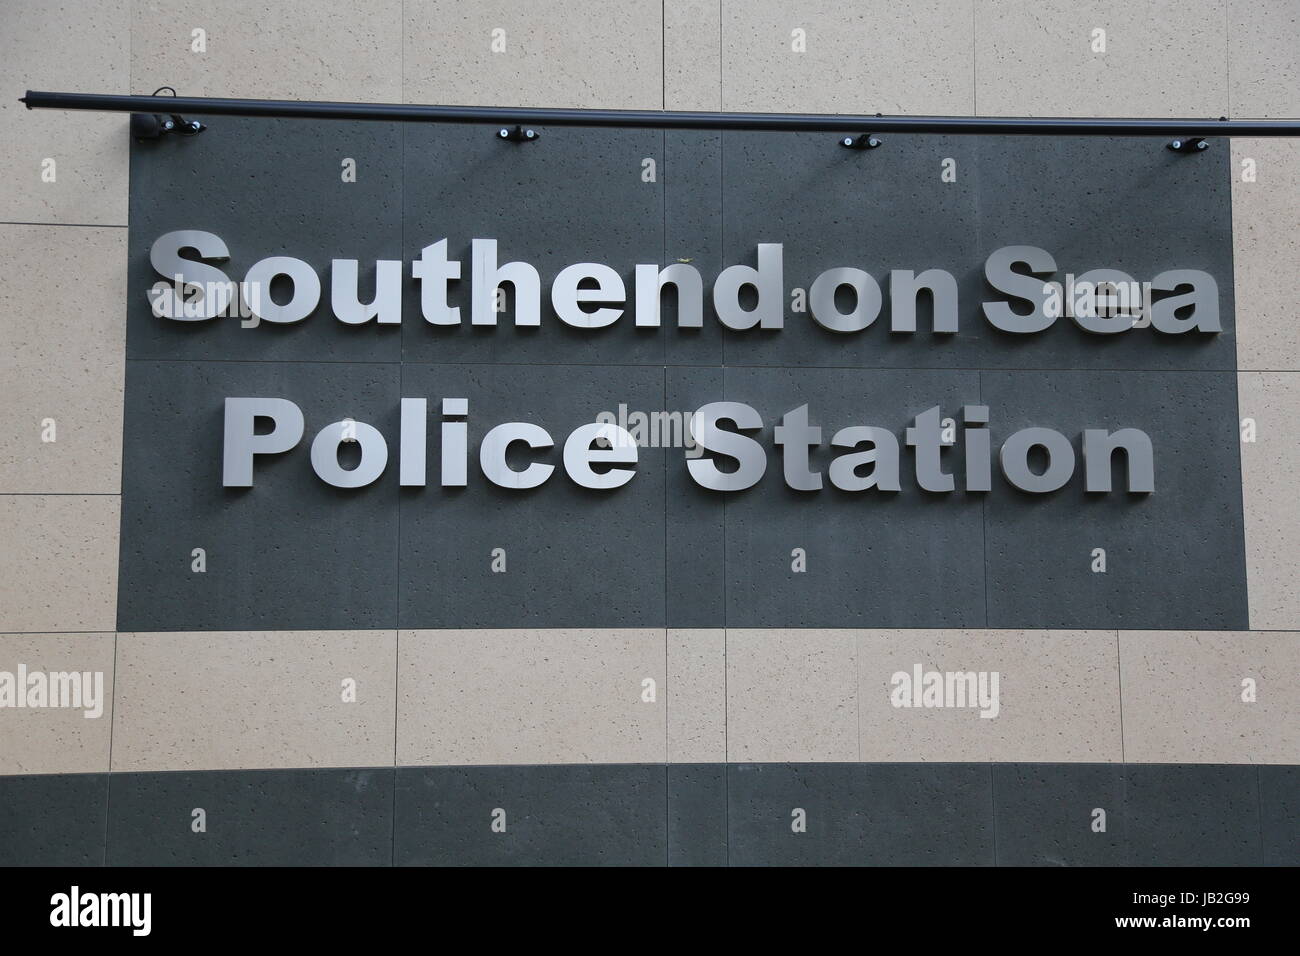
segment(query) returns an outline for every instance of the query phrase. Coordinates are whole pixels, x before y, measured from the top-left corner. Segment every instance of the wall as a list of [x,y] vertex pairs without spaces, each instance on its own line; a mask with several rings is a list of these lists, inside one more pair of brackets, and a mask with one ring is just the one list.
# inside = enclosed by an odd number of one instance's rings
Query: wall
[[[632,612],[556,625],[498,620],[480,601],[433,627],[365,614],[294,624],[272,587],[250,593],[248,578],[187,575],[192,542],[175,532],[173,586],[119,591],[119,569],[166,568],[168,527],[133,524],[130,481],[147,479],[148,449],[122,422],[141,391],[127,387],[128,218],[153,214],[138,188],[131,194],[125,116],[28,112],[13,100],[25,88],[150,92],[165,83],[188,95],[594,107],[1018,115],[1300,116],[1300,5],[1295,2],[1069,3],[578,3],[294,3],[107,3],[47,9],[5,2],[0,142],[14,185],[0,197],[5,434],[0,459],[0,511],[11,542],[0,556],[0,668],[103,670],[110,702],[100,720],[72,711],[0,711],[0,844],[5,862],[886,862],[1294,862],[1300,841],[1300,706],[1289,691],[1300,660],[1296,489],[1300,345],[1283,285],[1296,271],[1300,144],[1280,139],[1213,144],[1211,160],[1231,201],[1236,356],[1213,400],[1254,422],[1254,441],[1239,443],[1246,594],[1238,611],[1199,624],[1179,616],[1198,595],[1158,596],[1121,617],[1060,628],[1041,616],[908,620],[746,620],[738,606],[698,615],[699,582],[726,576],[725,556],[683,548],[684,578],[664,581],[665,615],[648,626]],[[920,660],[944,669],[996,669],[1028,691],[993,722],[941,711],[911,720],[886,705],[881,676]],[[681,242],[697,242],[717,226],[708,215],[681,220]],[[504,838],[486,825],[491,809],[505,806],[513,824]],[[1092,834],[1087,815],[1100,805],[1113,821],[1106,835]],[[790,838],[790,808],[808,810],[808,833]],[[189,829],[195,806],[216,823],[203,838]],[[358,703],[340,702],[341,679],[357,680]],[[207,53],[190,52],[192,29],[207,30]],[[686,140],[678,163],[713,154]],[[657,681],[657,703],[640,702],[643,678]],[[1240,700],[1245,677],[1258,681],[1258,702]],[[1107,30],[1107,53],[1089,49],[1095,27]],[[807,52],[791,52],[793,29],[807,31]],[[492,29],[506,30],[506,52],[491,52]],[[249,126],[242,157],[257,153],[256,130]],[[56,421],[57,441],[41,441],[46,418]],[[682,403],[702,384],[683,374]],[[55,182],[41,181],[45,159],[56,160]]]

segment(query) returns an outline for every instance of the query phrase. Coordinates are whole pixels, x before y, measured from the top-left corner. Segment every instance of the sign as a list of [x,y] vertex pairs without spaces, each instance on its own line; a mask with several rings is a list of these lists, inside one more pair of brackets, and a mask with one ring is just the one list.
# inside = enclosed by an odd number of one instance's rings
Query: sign
[[133,145],[119,629],[128,630],[553,627],[771,627],[1246,628],[1238,421],[1227,154],[1180,155],[1144,139],[903,136],[861,153],[820,135],[568,129],[518,150],[473,127],[223,119],[198,140]]

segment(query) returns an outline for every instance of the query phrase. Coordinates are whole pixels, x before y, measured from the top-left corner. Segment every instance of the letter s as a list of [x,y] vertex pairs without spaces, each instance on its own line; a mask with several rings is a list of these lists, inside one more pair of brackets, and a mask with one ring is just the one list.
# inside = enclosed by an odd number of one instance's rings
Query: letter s
[[[991,286],[1010,297],[1026,301],[1034,307],[1028,315],[1018,315],[1007,302],[983,303],[983,310],[987,320],[998,329],[1013,333],[1032,333],[1042,331],[1052,325],[1055,319],[1045,307],[1048,297],[1046,282],[1033,276],[1055,273],[1056,264],[1049,252],[1035,246],[1007,246],[994,251],[985,262],[985,276]],[[1013,266],[1020,264],[1028,266],[1032,275],[1025,275],[1014,271]]]
[[193,249],[205,260],[224,260],[230,257],[224,240],[212,233],[199,230],[181,230],[165,233],[154,241],[150,253],[150,262],[155,271],[170,283],[179,276],[182,286],[196,285],[204,291],[201,299],[188,307],[173,295],[149,290],[155,314],[161,317],[181,321],[199,321],[213,318],[227,310],[232,297],[233,285],[226,274],[214,266],[181,257],[182,250]]
[[717,424],[719,420],[729,420],[739,429],[756,429],[762,426],[761,416],[753,407],[737,402],[716,402],[702,406],[690,419],[690,432],[697,446],[733,458],[739,463],[735,472],[723,473],[711,459],[702,457],[687,460],[687,468],[692,478],[703,488],[720,491],[737,491],[749,488],[761,479],[766,469],[766,454],[758,442],[747,436],[719,428]]

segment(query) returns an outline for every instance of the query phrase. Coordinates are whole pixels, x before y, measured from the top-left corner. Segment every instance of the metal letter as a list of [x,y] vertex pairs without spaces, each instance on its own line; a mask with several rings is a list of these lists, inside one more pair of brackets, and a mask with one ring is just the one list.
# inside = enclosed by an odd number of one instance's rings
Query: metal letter
[[[590,467],[593,463],[616,464],[636,464],[638,457],[637,445],[628,432],[615,424],[594,423],[580,426],[569,435],[563,450],[563,458],[566,471],[571,479],[583,487],[595,489],[610,489],[622,486],[634,477],[635,469],[611,468],[603,473],[597,473]],[[608,448],[593,448],[591,444],[602,438],[608,442]]]
[[[781,244],[759,243],[757,249],[757,268],[744,265],[733,265],[723,270],[714,282],[713,299],[715,311],[723,324],[734,330],[747,330],[757,325],[763,328],[779,328],[783,327],[784,307],[783,253]],[[739,291],[743,285],[754,285],[758,291],[758,303],[752,311],[743,310],[739,303]]]
[[[388,454],[386,442],[381,433],[371,425],[357,421],[338,421],[323,427],[312,443],[311,460],[313,469],[320,478],[332,486],[343,488],[356,488],[370,484],[381,475],[386,465]],[[350,433],[361,448],[361,460],[355,469],[345,470],[339,464],[337,454],[339,446]]]
[[1113,334],[1126,331],[1133,327],[1135,317],[1130,311],[1122,310],[1110,316],[1101,316],[1099,290],[1102,285],[1108,284],[1130,288],[1135,284],[1133,278],[1122,271],[1111,269],[1094,269],[1076,277],[1075,282],[1076,289],[1081,283],[1089,283],[1093,286],[1091,315],[1080,315],[1077,307],[1071,307],[1069,311],[1076,325],[1088,332],[1099,334]]
[[[226,398],[224,412],[223,487],[251,487],[253,483],[253,456],[259,454],[278,454],[292,449],[301,439],[304,429],[304,419],[300,408],[289,400],[278,398]],[[259,417],[271,418],[275,425],[268,434],[255,434],[255,420]]]
[[966,426],[965,435],[965,449],[966,491],[987,492],[991,490],[991,437],[988,430],[979,426],[989,424],[989,407],[982,405],[964,405],[963,415]]
[[[199,230],[180,230],[163,234],[151,245],[150,262],[155,271],[170,282],[181,276],[181,285],[198,287],[203,290],[201,309],[196,309],[192,303],[187,307],[170,292],[154,301],[154,315],[179,321],[199,321],[213,318],[227,310],[233,295],[234,284],[224,272],[210,265],[181,257],[180,252],[189,249],[196,251],[203,260],[225,260],[230,258],[226,244],[215,234]],[[196,314],[186,314],[187,310]]]
[[[878,316],[882,301],[882,295],[878,283],[867,273],[859,268],[839,267],[822,272],[814,281],[809,293],[809,306],[814,319],[825,328],[832,331],[844,333],[858,332],[870,326]],[[839,312],[835,300],[836,292],[841,285],[847,285],[853,288],[856,300],[853,311],[847,314]]]
[[[467,458],[468,454],[467,421],[444,421],[441,428],[441,486],[446,487],[463,487],[467,485]],[[442,411],[444,418],[468,416],[468,398],[443,398]]]
[[[1043,249],[1032,246],[1007,246],[997,250],[988,257],[985,266],[985,276],[990,285],[1011,297],[1026,301],[1033,306],[1033,311],[1027,315],[1019,315],[1005,302],[985,302],[982,307],[988,321],[1001,330],[1014,333],[1032,333],[1041,331],[1052,325],[1055,317],[1048,314],[1044,307],[1048,297],[1044,281],[1033,276],[1055,273],[1056,263],[1052,256]],[[1026,264],[1034,275],[1027,276],[1013,270],[1012,265]]]
[[414,487],[423,487],[426,483],[427,400],[422,398],[402,398],[400,402],[399,481],[401,486]]
[[739,467],[733,472],[723,473],[711,459],[702,457],[687,460],[688,472],[697,483],[710,490],[737,491],[749,488],[761,479],[766,469],[766,456],[762,446],[755,440],[747,436],[719,428],[717,423],[721,420],[731,421],[739,429],[756,429],[762,427],[762,418],[754,408],[742,403],[725,401],[706,404],[691,416],[690,430],[696,446],[736,459]]
[[399,260],[376,260],[375,296],[369,304],[362,304],[359,299],[358,259],[334,259],[331,268],[331,305],[335,316],[345,324],[359,325],[377,317],[378,324],[401,324],[401,311],[403,263]]
[[922,489],[933,492],[952,492],[955,486],[953,476],[942,471],[942,452],[944,448],[940,408],[936,405],[915,417],[915,425],[905,430],[905,443],[915,449],[916,480]]
[[635,324],[639,327],[658,327],[661,323],[661,294],[664,284],[673,284],[677,291],[678,319],[677,325],[681,328],[700,328],[703,324],[703,284],[699,271],[687,263],[673,263],[661,270],[654,264],[638,264],[635,269]]
[[[832,485],[844,491],[861,491],[876,488],[882,491],[900,491],[899,466],[899,448],[896,436],[886,429],[872,426],[855,426],[841,429],[833,436],[831,444],[835,447],[854,448],[867,441],[873,445],[870,449],[837,456],[830,464],[829,475]],[[875,464],[870,475],[859,476],[856,469],[867,464]]]
[[932,329],[934,333],[950,334],[958,332],[958,290],[955,278],[945,270],[935,268],[923,271],[919,276],[908,270],[891,270],[890,275],[890,332],[901,333],[911,333],[916,331],[917,298],[922,289],[930,290],[933,306],[933,322]]
[[[1181,269],[1162,272],[1151,281],[1152,290],[1174,291],[1181,285],[1189,285],[1193,287],[1191,292],[1163,298],[1150,304],[1152,324],[1158,331],[1171,334],[1178,334],[1193,329],[1217,333],[1222,331],[1220,320],[1218,286],[1212,275],[1199,270]],[[1179,319],[1175,312],[1189,305],[1193,306],[1192,314],[1186,319]]]
[[821,428],[809,425],[808,405],[804,404],[786,413],[774,431],[774,442],[783,448],[783,473],[787,485],[795,490],[816,491],[822,488],[822,473],[811,471],[809,461],[811,448],[821,443]]
[[506,453],[509,445],[520,440],[535,449],[553,447],[553,440],[545,430],[535,424],[522,422],[509,422],[496,426],[486,434],[480,448],[480,466],[488,479],[499,486],[514,489],[527,489],[539,486],[551,476],[554,466],[534,462],[522,471],[514,471],[506,464]]
[[472,297],[471,320],[473,325],[496,326],[495,298],[498,287],[504,282],[509,282],[514,288],[515,326],[540,326],[540,280],[537,270],[530,264],[523,262],[511,262],[497,268],[497,241],[493,239],[475,239],[471,242]]
[[1114,451],[1124,449],[1127,466],[1127,491],[1131,493],[1152,493],[1154,489],[1154,465],[1151,438],[1144,432],[1134,428],[1123,428],[1111,433],[1103,429],[1085,429],[1083,435],[1083,452],[1085,464],[1085,490],[1091,492],[1108,492],[1112,491],[1111,464]]
[[[606,265],[593,263],[579,263],[565,268],[558,273],[553,281],[551,294],[554,310],[561,320],[572,327],[590,329],[605,327],[616,321],[624,313],[622,308],[601,308],[588,312],[581,308],[581,302],[625,302],[625,289],[623,281],[615,270]],[[587,279],[596,279],[597,289],[578,288]]]
[[[299,321],[311,313],[319,303],[321,288],[318,275],[306,262],[292,257],[274,256],[260,260],[249,269],[242,284],[242,295],[252,312],[268,322],[285,324]],[[276,304],[271,297],[270,290],[273,279],[281,275],[288,276],[292,281],[293,295],[290,301],[283,305]]]
[[447,301],[447,280],[459,280],[461,276],[461,261],[447,259],[447,242],[445,238],[422,249],[420,259],[412,262],[412,276],[421,281],[421,310],[426,322],[436,325],[460,325],[460,307],[449,307]]
[[[1009,482],[1024,491],[1035,493],[1045,493],[1057,490],[1068,482],[1074,471],[1075,455],[1070,441],[1061,433],[1049,428],[1031,427],[1014,432],[1000,448],[1000,462],[1003,473]],[[1035,475],[1028,465],[1028,451],[1035,446],[1042,446],[1048,452],[1048,466],[1042,475]]]

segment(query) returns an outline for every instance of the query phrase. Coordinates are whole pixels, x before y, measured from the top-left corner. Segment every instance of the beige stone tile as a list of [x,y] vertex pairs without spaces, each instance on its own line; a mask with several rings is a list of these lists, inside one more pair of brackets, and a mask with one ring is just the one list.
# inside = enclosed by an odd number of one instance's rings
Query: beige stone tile
[[[1120,635],[1125,751],[1128,762],[1159,763],[1300,763],[1300,698],[1294,693],[1300,672],[1300,632],[1293,632],[1121,631]],[[1254,702],[1243,700],[1253,691]]]
[[[6,171],[5,188],[0,191],[0,222],[123,224],[127,223],[128,119],[124,114],[29,110],[16,100],[29,89],[62,92],[125,93],[128,85],[128,0],[104,0],[94,3],[60,3],[6,2],[0,20],[0,155],[0,167]],[[43,179],[52,159],[53,182]]]
[[[1216,117],[1228,113],[1226,0],[1100,0],[1084,4],[1071,0],[975,0],[975,109],[981,115],[1144,117]],[[1105,52],[1094,52],[1094,30],[1105,30]]]
[[904,4],[891,0],[817,0],[795,5],[779,0],[723,0],[722,34],[723,56],[723,107],[730,111],[805,112],[968,115],[973,106],[972,0],[921,0]]
[[1300,275],[1300,139],[1269,138],[1232,140],[1232,197],[1236,327],[1239,370],[1300,370],[1300,322],[1296,321],[1295,279]]
[[668,647],[668,760],[674,762],[726,762],[726,632],[721,629],[669,629],[667,633]]
[[[401,630],[399,642],[398,765],[602,763],[663,762],[666,758],[665,630],[661,629]],[[643,702],[643,680],[654,681],[654,702]]]
[[663,105],[663,9],[661,0],[531,0],[527,3],[501,0],[467,3],[456,0],[407,0],[405,11],[404,64],[404,97],[407,102],[433,104],[625,109],[660,109]]
[[666,0],[664,7],[664,110],[717,111],[722,109],[721,66],[721,23],[720,6],[717,0]]
[[[866,630],[858,633],[862,761],[952,761],[1103,762],[1121,760],[1118,663],[1115,631],[989,630]],[[981,717],[981,707],[902,707],[891,702],[896,672],[911,674],[919,663],[923,672],[989,672],[999,673],[996,717]]]
[[3,383],[5,414],[0,425],[0,493],[116,493],[120,491],[123,399],[126,229],[0,224],[0,265],[5,274],[0,290],[0,379]]
[[[201,0],[134,0],[131,27],[131,92],[148,95],[164,84],[174,87],[179,95],[274,99],[397,102],[401,100],[402,0],[224,0],[219,5]],[[206,51],[194,50],[200,38]]]
[[116,614],[120,497],[109,495],[0,495],[0,528],[4,529],[6,544],[0,551],[0,632],[97,632],[114,630]]
[[1242,372],[1238,374],[1239,415],[1254,425],[1255,441],[1242,441],[1242,483],[1250,627],[1257,629],[1300,629],[1300,589],[1297,585],[1297,563],[1300,559],[1300,426],[1300,372]]
[[[113,771],[392,766],[394,749],[395,631],[303,631],[122,633],[118,639]],[[344,681],[355,681],[355,701],[345,701]]]
[[1300,5],[1294,0],[1228,0],[1228,13],[1230,102],[1232,118],[1300,118]]
[[[84,634],[0,634],[0,683],[11,686],[18,696],[0,706],[0,774],[94,773],[108,771],[113,694],[114,633]],[[60,690],[44,698],[45,707],[15,707],[18,698],[40,704],[37,687],[49,687],[51,674],[69,675],[69,679],[55,678]],[[29,681],[22,683],[20,668],[24,668]],[[30,679],[39,673],[40,681]]]
[[735,762],[788,762],[853,761],[858,759],[857,692],[855,669],[855,631],[846,630],[788,629],[727,629],[727,726],[728,760]]

